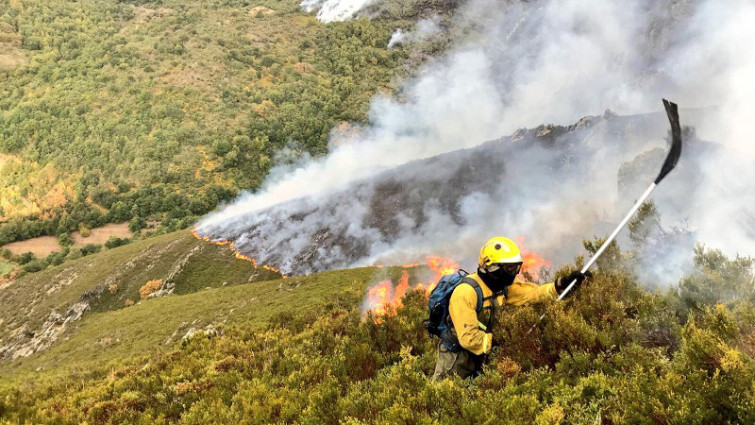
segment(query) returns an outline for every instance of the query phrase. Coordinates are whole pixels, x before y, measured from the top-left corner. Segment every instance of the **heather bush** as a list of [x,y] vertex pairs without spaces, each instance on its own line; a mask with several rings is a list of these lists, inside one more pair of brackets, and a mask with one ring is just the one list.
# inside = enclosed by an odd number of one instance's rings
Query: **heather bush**
[[[755,307],[746,299],[710,304],[696,303],[682,319],[678,295],[647,292],[636,286],[630,272],[603,270],[564,303],[501,309],[495,333],[497,343],[482,376],[468,382],[457,378],[431,381],[437,340],[430,340],[421,325],[427,311],[423,292],[408,292],[399,308],[382,318],[363,314],[357,304],[324,306],[315,313],[292,311],[275,317],[268,328],[255,330],[229,324],[218,335],[199,332],[168,353],[149,358],[125,359],[109,368],[62,376],[41,375],[25,383],[0,384],[0,421],[67,424],[166,423],[197,424],[217,423],[238,424],[281,423],[324,424],[435,424],[480,423],[590,424],[753,423],[755,419],[755,362]],[[544,321],[536,325],[540,313],[546,312]],[[731,267],[728,259],[717,264]]]

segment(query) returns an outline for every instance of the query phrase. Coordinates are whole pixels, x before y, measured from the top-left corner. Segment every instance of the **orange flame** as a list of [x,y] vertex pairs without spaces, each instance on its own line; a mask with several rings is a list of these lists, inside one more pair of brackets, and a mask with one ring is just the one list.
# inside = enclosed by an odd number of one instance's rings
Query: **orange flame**
[[522,254],[523,262],[521,273],[519,274],[523,276],[525,272],[534,280],[538,280],[541,267],[549,267],[552,263],[533,252],[529,251],[524,243],[524,236],[518,236],[515,240]]
[[409,264],[402,266],[403,270],[402,275],[395,287],[390,279],[382,281],[376,285],[368,289],[367,300],[367,304],[369,309],[373,314],[377,323],[382,322],[382,316],[395,314],[396,309],[403,305],[402,300],[404,296],[410,289],[423,291],[427,296],[432,291],[442,276],[456,272],[458,270],[459,264],[448,258],[436,256],[428,256],[426,264],[433,273],[433,277],[427,282],[417,282],[412,286],[409,282],[409,277],[407,269],[416,267],[420,264]]
[[[403,266],[402,276],[395,288],[391,279],[387,279],[368,289],[367,300],[368,308],[373,314],[377,323],[382,322],[382,317],[395,314],[396,309],[403,305],[402,298],[410,288],[408,274],[407,269],[418,266],[418,264],[408,264]],[[421,290],[428,296],[443,276],[454,273],[459,269],[459,264],[452,259],[438,256],[428,256],[426,262],[427,267],[434,273],[428,282],[418,282],[410,287],[414,290]],[[524,244],[524,237],[521,236],[515,239],[521,250],[523,259],[522,276],[526,272],[527,276],[536,280],[539,278],[540,267],[549,267],[551,262],[528,250]]]
[[427,265],[432,272],[434,272],[433,276],[430,281],[423,283],[418,283],[414,289],[423,289],[428,296],[435,287],[440,279],[444,276],[456,272],[459,268],[459,264],[452,259],[438,256],[427,256]]
[[393,287],[391,280],[385,280],[368,289],[368,302],[371,307],[371,310],[376,317],[378,323],[382,320],[379,318],[383,316],[387,313],[387,309],[390,304],[390,300],[392,299]]
[[282,279],[286,279],[287,278],[280,270],[270,266],[263,264],[258,266],[258,262],[253,258],[247,256],[238,251],[234,246],[234,242],[229,244],[229,241],[223,240],[219,240],[215,241],[211,240],[208,236],[201,236],[197,233],[196,228],[191,230],[192,235],[197,239],[205,241],[216,245],[223,246],[228,245],[229,249],[233,252],[235,258],[246,261],[251,262],[254,268],[261,268],[280,274]]

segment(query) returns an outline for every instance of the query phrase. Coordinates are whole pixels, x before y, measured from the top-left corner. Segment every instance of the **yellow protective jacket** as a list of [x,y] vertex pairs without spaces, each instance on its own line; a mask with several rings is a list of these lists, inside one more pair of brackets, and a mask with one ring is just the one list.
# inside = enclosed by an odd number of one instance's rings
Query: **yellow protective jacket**
[[[477,303],[477,294],[474,288],[468,284],[460,284],[454,290],[449,301],[449,315],[460,344],[463,348],[475,354],[479,355],[487,351],[491,344],[490,337],[476,311]],[[553,283],[539,285],[534,283],[522,281],[517,277],[514,282],[508,289],[508,297],[500,296],[495,299],[486,299],[483,304],[483,312],[488,311],[491,306],[491,301],[495,301],[499,307],[507,302],[517,306],[542,302],[550,300],[555,300],[558,296]],[[493,293],[476,272],[467,276],[477,281],[485,298],[491,297]]]

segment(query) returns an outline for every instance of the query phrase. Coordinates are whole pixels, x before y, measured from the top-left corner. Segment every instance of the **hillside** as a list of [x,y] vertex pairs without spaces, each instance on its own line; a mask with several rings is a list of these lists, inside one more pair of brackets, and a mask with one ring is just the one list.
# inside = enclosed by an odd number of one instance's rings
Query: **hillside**
[[0,244],[42,235],[53,235],[76,230],[81,222],[90,227],[137,218],[160,220],[169,229],[181,228],[242,189],[257,189],[273,165],[306,155],[318,156],[326,152],[329,131],[344,122],[364,122],[369,101],[376,92],[393,93],[405,54],[401,49],[386,49],[396,18],[379,21],[361,20],[325,25],[301,11],[296,0],[249,2],[241,1],[81,2],[0,0]]
[[[602,116],[587,116],[570,125],[544,125],[529,129],[520,129],[513,134],[466,149],[460,149],[387,168],[366,178],[336,183],[326,191],[278,203],[268,208],[244,210],[250,203],[229,207],[200,221],[197,232],[213,240],[231,241],[243,253],[290,274],[302,274],[388,261],[419,262],[428,251],[449,256],[476,255],[479,242],[490,235],[491,228],[502,229],[534,240],[540,253],[548,258],[567,261],[569,251],[583,235],[599,235],[606,230],[599,226],[601,216],[588,210],[627,209],[657,172],[665,156],[665,139],[668,123],[662,113],[623,116],[607,113]],[[695,135],[694,129],[707,111],[684,110],[686,160],[653,199],[661,212],[672,214],[682,211],[688,218],[691,201],[700,190],[699,180],[705,166],[701,157],[714,155],[719,148]],[[559,205],[578,201],[586,212],[580,218],[562,218]],[[473,245],[461,247],[457,236],[461,234]],[[686,241],[685,249],[691,262],[693,242]],[[433,241],[431,246],[421,246],[426,238]],[[677,197],[680,192],[689,194],[684,198]]]
[[[238,259],[227,248],[198,240],[188,232],[179,232],[149,239],[68,262],[60,266],[48,268],[41,272],[27,275],[11,282],[0,290],[0,302],[3,306],[3,312],[0,316],[0,358],[7,360],[25,357],[37,351],[42,351],[78,332],[81,323],[86,323],[89,316],[110,311],[125,310],[128,317],[132,309],[141,308],[133,305],[152,293],[160,291],[162,295],[191,293],[207,288],[266,280],[279,275],[269,270],[254,268],[250,262]],[[91,349],[92,345],[82,345]]]
[[[750,262],[744,259],[730,260],[713,251],[698,250],[696,271],[684,279],[678,291],[651,294],[637,287],[626,266],[633,256],[614,249],[602,262],[594,280],[568,302],[545,306],[548,317],[531,335],[526,333],[544,307],[504,308],[495,332],[498,343],[483,377],[468,384],[455,379],[435,383],[427,378],[434,368],[435,344],[420,325],[426,313],[424,292],[408,292],[401,307],[378,319],[362,312],[363,291],[380,276],[397,279],[400,269],[385,270],[370,268],[329,272],[305,277],[245,283],[249,269],[228,279],[234,285],[146,300],[126,308],[104,305],[71,325],[71,330],[49,349],[0,366],[0,423],[205,423],[457,423],[464,420],[485,423],[750,423],[755,417],[755,361],[755,328]],[[141,246],[168,259],[171,246],[198,244],[183,232],[151,240],[155,247]],[[130,246],[112,250],[123,258],[139,251]],[[725,284],[733,291],[723,295],[710,291]],[[224,269],[214,258],[212,272],[213,276]],[[222,280],[205,277],[207,283]]]
[[[0,0],[0,424],[228,424],[437,425],[441,424],[720,425],[755,423],[755,153],[751,142],[755,63],[755,2],[703,0],[75,0]],[[485,326],[473,302],[456,292],[454,322],[481,340],[480,376],[433,379],[440,346],[427,332],[428,296],[440,277],[460,268],[473,272],[485,255],[494,263],[520,261],[519,282]],[[561,301],[543,296],[540,304],[515,306],[524,287],[553,282],[563,296],[563,281],[601,249],[588,277]],[[479,247],[494,234],[512,238],[522,253],[519,260],[509,241]],[[605,237],[634,204],[623,229],[610,245]],[[512,264],[491,264],[489,277],[501,280]],[[495,261],[488,252],[502,249],[511,255]]]

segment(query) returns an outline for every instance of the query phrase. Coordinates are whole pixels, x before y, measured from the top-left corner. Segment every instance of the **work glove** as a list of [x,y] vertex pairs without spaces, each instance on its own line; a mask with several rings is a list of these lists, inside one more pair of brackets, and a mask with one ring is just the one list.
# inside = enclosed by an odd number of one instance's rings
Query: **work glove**
[[491,333],[486,333],[484,339],[485,337],[485,340],[483,346],[483,354],[488,354],[490,353],[492,348],[493,334]]
[[576,279],[576,283],[572,291],[579,288],[580,285],[584,282],[586,278],[592,277],[592,274],[589,270],[584,273],[578,270],[569,274],[568,276],[559,278],[555,281],[554,285],[556,290],[559,295],[565,290],[572,281]]

